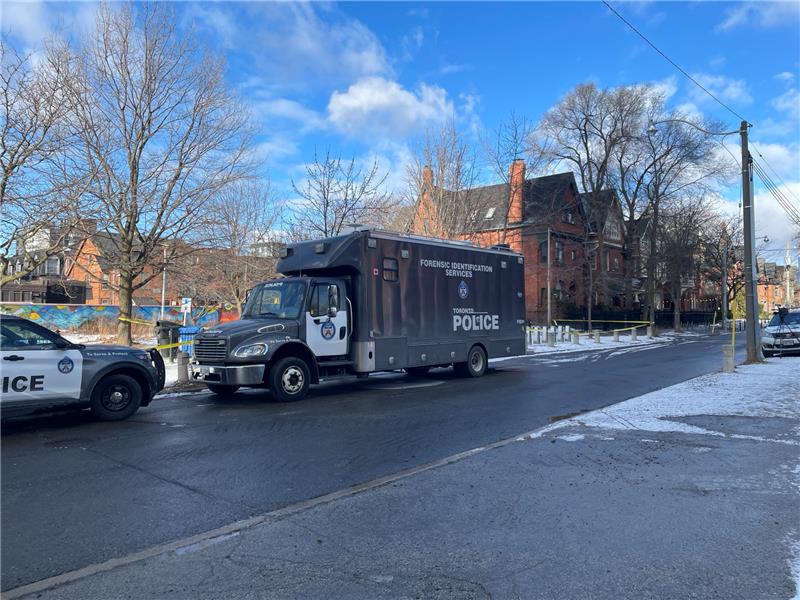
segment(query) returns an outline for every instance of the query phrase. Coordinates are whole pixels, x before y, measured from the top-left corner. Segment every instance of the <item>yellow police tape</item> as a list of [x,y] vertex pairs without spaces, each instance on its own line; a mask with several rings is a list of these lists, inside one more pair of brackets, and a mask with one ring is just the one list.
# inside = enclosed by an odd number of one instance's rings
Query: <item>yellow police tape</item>
[[127,322],[134,324],[139,324],[144,325],[155,326],[155,323],[136,319],[132,319],[124,317],[118,317],[119,322],[120,321]]
[[153,347],[157,350],[168,349],[177,347],[185,345],[191,345],[194,343],[192,339],[188,341],[175,343],[160,345]]

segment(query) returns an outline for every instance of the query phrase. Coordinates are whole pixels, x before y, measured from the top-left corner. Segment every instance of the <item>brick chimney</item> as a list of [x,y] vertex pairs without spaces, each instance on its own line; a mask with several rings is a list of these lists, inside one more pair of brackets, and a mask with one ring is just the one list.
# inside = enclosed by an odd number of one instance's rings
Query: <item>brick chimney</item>
[[508,224],[522,222],[524,217],[523,206],[523,202],[525,178],[525,161],[522,159],[516,159],[510,164],[509,173],[510,200],[508,212]]
[[430,191],[433,186],[433,174],[430,165],[425,164],[423,172],[422,191]]

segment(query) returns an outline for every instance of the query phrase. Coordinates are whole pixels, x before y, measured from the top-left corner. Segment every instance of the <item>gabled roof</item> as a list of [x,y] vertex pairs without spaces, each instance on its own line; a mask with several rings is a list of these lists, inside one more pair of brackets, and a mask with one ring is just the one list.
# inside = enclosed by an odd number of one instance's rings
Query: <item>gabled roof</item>
[[[534,224],[538,222],[537,217],[545,209],[551,209],[559,203],[566,192],[570,190],[577,196],[577,187],[573,173],[567,172],[535,178],[526,179],[523,191],[523,219],[522,224]],[[468,193],[473,199],[472,204],[481,207],[473,220],[475,231],[499,229],[507,226],[506,219],[511,193],[511,185],[506,183],[475,188]]]
[[[592,201],[596,202],[602,214],[608,216],[610,210],[615,204],[619,206],[619,201],[615,190],[611,189],[605,189],[595,193],[585,192],[578,195],[585,214],[595,216],[594,213],[599,212],[590,210],[590,204]],[[588,225],[591,232],[597,232],[598,228],[595,218],[590,218]]]

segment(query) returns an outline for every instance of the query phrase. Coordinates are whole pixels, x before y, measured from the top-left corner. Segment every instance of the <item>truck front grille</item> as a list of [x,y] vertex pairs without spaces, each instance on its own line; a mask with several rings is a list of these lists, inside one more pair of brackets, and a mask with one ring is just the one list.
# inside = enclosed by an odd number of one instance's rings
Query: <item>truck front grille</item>
[[199,361],[216,361],[223,362],[227,356],[227,339],[196,337],[194,343],[194,356]]

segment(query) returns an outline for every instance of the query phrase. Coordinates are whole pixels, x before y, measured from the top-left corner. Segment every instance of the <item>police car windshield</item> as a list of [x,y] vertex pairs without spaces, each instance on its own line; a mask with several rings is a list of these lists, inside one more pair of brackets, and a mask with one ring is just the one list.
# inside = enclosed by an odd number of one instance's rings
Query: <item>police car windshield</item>
[[269,317],[291,319],[298,318],[305,298],[306,286],[305,282],[293,281],[287,282],[277,281],[257,285],[250,294],[244,310],[243,317]]
[[[800,325],[800,312],[791,312],[786,314],[783,321],[783,325]],[[776,327],[781,325],[780,315],[776,313],[773,316],[768,325],[770,327]]]

